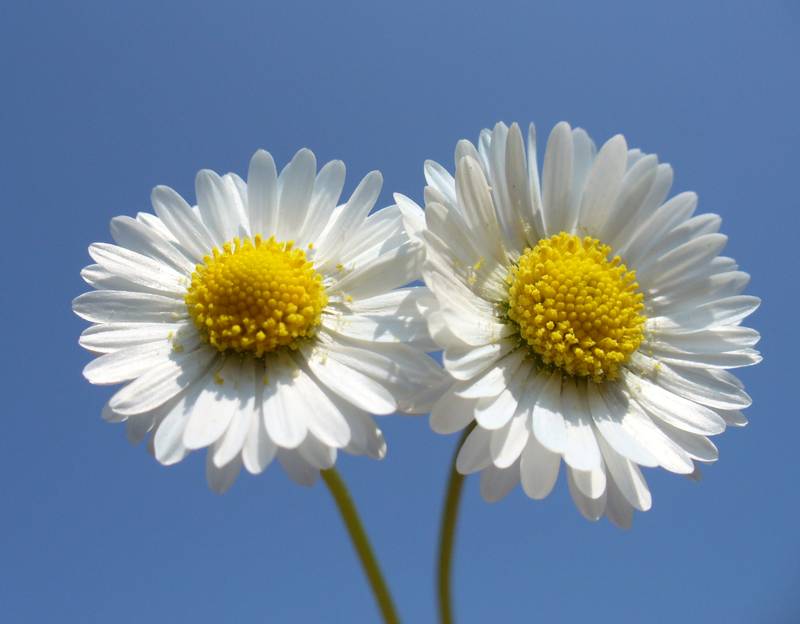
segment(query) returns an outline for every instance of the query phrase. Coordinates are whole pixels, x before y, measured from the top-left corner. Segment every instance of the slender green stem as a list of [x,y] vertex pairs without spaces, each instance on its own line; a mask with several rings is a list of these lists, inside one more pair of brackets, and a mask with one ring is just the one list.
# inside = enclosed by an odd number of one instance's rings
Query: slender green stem
[[453,613],[451,585],[453,550],[456,534],[456,528],[459,505],[465,477],[456,470],[456,458],[465,440],[474,427],[474,423],[464,430],[457,444],[453,455],[442,516],[440,532],[438,566],[438,595],[439,617],[441,624],[453,624]]
[[399,624],[399,619],[392,598],[379,566],[376,558],[353,501],[344,482],[335,468],[321,471],[321,475],[336,503],[350,536],[353,546],[357,553],[383,617],[385,624]]

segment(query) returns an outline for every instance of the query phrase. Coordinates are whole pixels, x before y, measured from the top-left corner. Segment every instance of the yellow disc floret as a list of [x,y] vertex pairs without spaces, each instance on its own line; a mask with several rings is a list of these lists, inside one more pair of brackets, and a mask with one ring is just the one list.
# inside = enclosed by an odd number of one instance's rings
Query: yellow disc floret
[[583,238],[563,232],[538,242],[534,248],[525,250],[518,263],[509,270],[507,281],[509,286],[508,317],[518,325],[521,336],[546,365],[558,367],[571,376],[588,377],[597,382],[616,379],[620,368],[643,341],[644,316],[643,294],[639,292],[634,271],[629,271],[617,255],[609,259],[611,248],[590,237]]
[[194,271],[185,301],[195,324],[211,345],[221,351],[247,352],[259,357],[280,347],[295,348],[303,338],[313,335],[320,322],[321,312],[328,302],[320,273],[315,270],[302,249],[294,248],[292,242],[277,242],[273,237],[266,241],[257,235],[253,240],[236,238],[224,245],[222,250],[215,248]]

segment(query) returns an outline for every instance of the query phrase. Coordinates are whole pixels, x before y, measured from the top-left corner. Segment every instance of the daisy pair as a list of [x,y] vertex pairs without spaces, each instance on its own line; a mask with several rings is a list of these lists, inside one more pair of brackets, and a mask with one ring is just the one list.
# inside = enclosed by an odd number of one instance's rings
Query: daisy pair
[[[629,526],[633,509],[648,510],[652,501],[640,465],[696,476],[696,463],[715,461],[718,452],[709,437],[746,422],[740,411],[751,403],[740,382],[727,369],[758,363],[757,332],[740,325],[759,300],[741,294],[750,277],[721,253],[726,240],[717,214],[694,215],[698,198],[690,192],[669,198],[673,170],[614,137],[598,150],[585,132],[561,123],[550,133],[540,173],[532,125],[526,142],[517,124],[483,131],[477,146],[462,140],[456,147],[455,177],[437,163],[426,162],[425,212],[405,196],[395,195],[396,205],[373,212],[381,187],[380,173],[369,173],[346,202],[339,204],[346,169],[339,160],[318,169],[312,152],[302,149],[279,174],[269,153],[258,151],[252,159],[246,181],[233,174],[198,173],[195,207],[164,186],[153,190],[154,213],[112,219],[113,244],[91,245],[92,264],[81,275],[95,290],[75,299],[74,312],[94,324],[81,335],[81,345],[98,355],[83,372],[93,384],[125,384],[103,410],[107,421],[125,421],[132,441],[146,439],[157,460],[168,466],[195,449],[207,448],[207,478],[213,490],[224,491],[242,469],[259,474],[275,457],[293,479],[306,485],[334,464],[338,450],[382,459],[387,447],[372,415],[430,412],[433,431],[446,434],[474,426],[458,453],[457,469],[464,474],[481,471],[481,492],[487,500],[498,500],[519,482],[530,498],[543,498],[552,490],[563,458],[568,486],[581,513],[593,520],[605,514],[618,525]],[[426,353],[442,349],[443,372]],[[421,276],[427,287],[408,287]]]

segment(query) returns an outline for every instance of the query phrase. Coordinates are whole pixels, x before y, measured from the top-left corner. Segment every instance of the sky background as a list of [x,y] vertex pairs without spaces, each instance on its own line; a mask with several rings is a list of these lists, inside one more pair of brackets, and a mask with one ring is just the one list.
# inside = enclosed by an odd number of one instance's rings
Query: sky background
[[[92,387],[80,375],[90,356],[78,348],[77,337],[86,324],[71,313],[70,300],[86,289],[79,276],[90,242],[110,240],[107,222],[116,215],[148,210],[150,188],[165,183],[192,199],[194,173],[201,168],[244,173],[253,150],[267,147],[282,166],[300,146],[314,149],[319,162],[341,157],[348,166],[347,194],[371,168],[384,172],[383,206],[397,190],[421,201],[423,159],[434,158],[451,168],[454,143],[500,121],[536,122],[541,138],[562,118],[587,129],[599,144],[616,133],[675,166],[675,191],[698,191],[701,210],[722,214],[728,252],[753,276],[749,291],[765,301],[749,323],[762,332],[763,364],[740,372],[754,400],[750,426],[715,439],[722,455],[699,482],[648,469],[655,505],[626,532],[579,517],[562,479],[546,501],[529,501],[519,489],[494,506],[480,500],[476,478],[467,481],[457,544],[455,589],[458,622],[707,622],[785,624],[800,621],[800,547],[798,481],[798,198],[800,123],[800,4],[793,2],[352,2],[84,2],[3,2],[0,9],[0,186],[2,190],[2,381],[4,401],[0,439],[3,502],[0,514],[0,618],[5,622],[376,622],[378,613],[329,495],[321,484],[308,490],[292,484],[276,464],[258,479],[244,474],[225,496],[213,495],[205,485],[202,453],[168,469],[126,441],[124,427],[103,423],[99,412],[112,389]],[[434,622],[433,563],[442,494],[455,438],[432,434],[424,417],[390,417],[380,421],[390,446],[384,462],[346,456],[338,464],[359,505],[405,622]]]

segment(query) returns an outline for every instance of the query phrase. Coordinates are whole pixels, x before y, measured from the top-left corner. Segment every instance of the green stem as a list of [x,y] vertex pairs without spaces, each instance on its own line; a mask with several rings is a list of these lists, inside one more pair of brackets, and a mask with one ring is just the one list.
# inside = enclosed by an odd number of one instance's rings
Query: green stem
[[465,477],[456,470],[456,459],[465,440],[474,427],[474,422],[464,430],[457,444],[453,455],[441,523],[439,546],[438,569],[438,595],[439,617],[441,624],[453,624],[453,614],[451,584],[451,575],[454,542],[456,534],[456,527],[459,505]]
[[383,617],[386,624],[399,624],[399,619],[393,601],[355,506],[344,482],[339,475],[335,468],[321,471],[322,478],[334,499],[348,531],[353,545],[357,553]]

